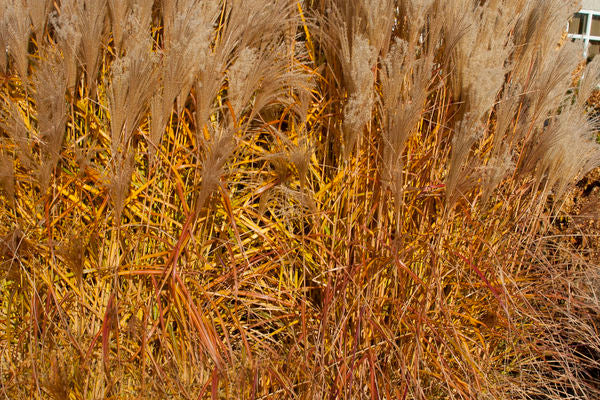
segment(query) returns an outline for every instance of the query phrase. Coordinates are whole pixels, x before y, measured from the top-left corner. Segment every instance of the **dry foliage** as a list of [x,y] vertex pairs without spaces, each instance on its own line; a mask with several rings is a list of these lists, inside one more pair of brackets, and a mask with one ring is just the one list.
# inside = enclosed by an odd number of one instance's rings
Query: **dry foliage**
[[562,40],[565,23],[578,6],[563,0],[356,0],[60,0],[0,0],[0,115],[0,394],[6,398],[73,399],[126,398],[239,399],[595,399],[600,397],[600,246],[597,119],[591,99],[599,83],[600,60],[581,68],[580,47]]

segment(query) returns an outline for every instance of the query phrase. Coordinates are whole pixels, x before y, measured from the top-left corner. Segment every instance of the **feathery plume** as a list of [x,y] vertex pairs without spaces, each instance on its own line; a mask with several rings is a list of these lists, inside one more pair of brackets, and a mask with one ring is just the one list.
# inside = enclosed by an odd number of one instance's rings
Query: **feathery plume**
[[201,181],[201,186],[196,198],[196,214],[203,207],[210,196],[218,187],[221,177],[225,171],[225,167],[226,163],[234,152],[237,146],[236,139],[234,135],[234,128],[229,128],[217,127],[212,132],[211,137],[203,142],[204,152],[205,156],[202,164]]
[[42,59],[34,74],[35,92],[34,96],[37,112],[38,128],[42,150],[41,167],[38,172],[41,186],[44,191],[48,187],[50,176],[59,159],[60,151],[65,134],[66,114],[66,101],[65,97],[67,82],[63,60],[57,49],[53,48],[42,48]]
[[28,73],[28,67],[29,63],[28,56],[28,52],[29,40],[31,32],[31,25],[30,18],[24,3],[20,0],[6,0],[6,6],[3,17],[4,31],[6,35],[5,42],[9,53],[14,61],[16,71],[22,80],[26,80]]
[[30,17],[33,28],[33,34],[34,34],[38,44],[39,48],[43,40],[42,36],[44,32],[49,12],[52,6],[52,0],[25,0],[28,13]]
[[402,158],[407,140],[410,134],[421,118],[425,103],[429,92],[428,88],[433,64],[433,57],[426,55],[417,60],[414,53],[409,51],[409,44],[401,39],[396,39],[385,59],[381,63],[380,79],[381,85],[381,95],[380,99],[383,121],[383,127],[382,131],[383,141],[382,179],[385,185],[389,187],[396,197],[396,207],[398,207],[402,192],[402,176],[403,162]]
[[[102,44],[105,42],[106,28],[107,0],[64,0],[61,2],[60,13],[63,24],[65,39],[72,37],[78,38],[79,44],[77,52],[78,60],[84,68],[86,73],[86,85],[90,94],[95,93],[97,76],[99,68]],[[72,28],[74,32],[69,32]]]
[[203,134],[203,130],[215,108],[215,100],[219,92],[223,87],[225,83],[225,70],[227,69],[228,57],[222,45],[218,43],[213,51],[208,51],[205,61],[201,66],[194,83],[195,101],[195,115],[196,133],[200,139]]
[[521,175],[530,174],[534,176],[537,188],[545,187],[554,192],[556,198],[560,199],[570,184],[580,175],[588,172],[592,169],[600,166],[600,145],[594,141],[596,129],[579,105],[575,104],[562,109],[561,113],[550,119],[546,127],[532,139],[519,170]]
[[473,183],[471,174],[476,167],[467,163],[473,146],[482,135],[482,131],[481,124],[471,114],[467,114],[460,123],[452,139],[452,144],[451,153],[448,166],[448,174],[446,180],[446,201],[449,206],[456,200],[456,198],[469,189]]
[[112,155],[111,164],[111,177],[108,186],[113,203],[115,212],[114,220],[118,224],[119,221],[124,209],[126,200],[130,189],[135,163],[135,154],[134,145],[130,143],[126,149]]
[[74,90],[77,78],[78,58],[78,51],[81,39],[81,33],[77,29],[77,15],[70,12],[67,0],[67,5],[63,6],[62,12],[58,15],[54,12],[50,14],[49,20],[56,33],[57,45],[61,52],[63,57],[67,87],[70,91]]
[[3,191],[10,205],[13,206],[15,198],[15,187],[14,168],[14,164],[13,159],[4,153],[0,153],[0,187]]
[[476,120],[487,117],[487,113],[491,110],[496,98],[504,83],[506,74],[510,67],[506,61],[513,49],[510,34],[516,23],[515,13],[500,11],[511,6],[504,1],[497,1],[495,7],[488,4],[477,7],[466,16],[471,21],[481,21],[481,23],[470,25],[464,32],[456,47],[455,63],[456,67],[455,80],[455,93],[466,93],[466,111],[471,113]]
[[293,0],[233,0],[225,4],[225,11],[224,20],[227,20],[227,25],[220,38],[224,53],[232,55],[237,51],[246,47],[257,48],[263,43],[268,43],[281,38],[281,36],[288,28],[296,26],[298,17],[296,12],[297,2]]
[[556,113],[565,102],[567,98],[567,92],[571,86],[571,76],[582,57],[580,50],[576,44],[570,42],[565,44],[559,49],[552,49],[553,54],[549,56],[549,60],[545,60],[530,71],[527,81],[521,84],[524,92],[523,97],[523,102],[526,106],[523,111],[524,118],[522,120],[530,123],[534,129],[541,129],[547,118],[552,114]]
[[566,23],[580,7],[580,1],[548,0],[519,1],[520,11],[513,35],[514,47],[514,53],[511,58],[514,63],[514,75],[518,76],[519,82],[525,83],[531,67],[536,68],[540,65],[554,59],[552,54],[561,40],[564,33]]
[[260,79],[249,118],[253,119],[256,115],[272,106],[279,107],[293,107],[297,102],[297,98],[305,98],[310,95],[310,91],[314,84],[310,75],[303,67],[301,61],[307,59],[304,49],[299,46],[291,47],[285,43],[263,45],[259,50],[261,54],[268,54],[268,57],[262,57],[259,64],[260,72]]
[[113,154],[119,152],[123,145],[129,141],[134,131],[139,125],[157,83],[157,57],[152,51],[152,45],[150,35],[140,31],[134,42],[136,45],[128,50],[127,54],[116,59],[113,63],[111,69],[111,79],[107,89],[110,117],[110,123]]
[[113,40],[114,45],[118,53],[122,47],[123,43],[124,32],[123,28],[128,16],[130,9],[132,5],[132,0],[108,0],[108,2],[110,13],[112,30]]
[[481,201],[484,205],[488,200],[492,193],[500,184],[505,178],[509,172],[514,170],[515,164],[512,158],[512,154],[507,146],[503,146],[501,150],[497,151],[483,168],[481,172],[482,176],[482,181],[481,185],[482,189],[482,196]]
[[[4,18],[0,16],[0,73],[4,73],[7,71],[8,61],[8,53],[7,55],[8,47],[7,38],[8,36],[6,23]],[[0,0],[0,6],[5,7],[5,2]]]
[[7,68],[8,61],[7,52],[7,46],[6,41],[5,39],[7,35],[5,32],[4,21],[0,19],[0,73],[5,73]]
[[255,48],[244,47],[241,51],[229,69],[227,74],[229,83],[228,90],[228,98],[232,105],[236,118],[239,119],[244,108],[248,105],[249,101],[260,81],[259,60],[259,53]]
[[509,129],[515,118],[520,102],[522,96],[521,93],[520,85],[510,82],[508,82],[505,86],[502,97],[498,103],[495,110],[496,122],[496,128],[493,137],[492,148],[493,154],[498,154],[502,142],[506,141],[508,146],[511,146],[515,141],[520,139],[518,130],[511,130]]
[[31,170],[36,170],[36,162],[33,155],[32,148],[35,139],[32,132],[29,128],[24,119],[23,111],[19,105],[5,96],[1,96],[4,105],[0,109],[0,128],[2,128],[16,147],[17,157],[23,166]]
[[[396,17],[396,5],[394,0],[363,0],[358,2],[358,8],[364,22],[366,36],[370,44],[375,50],[376,54],[382,54],[384,57],[387,50],[390,46],[391,38]],[[424,18],[425,13],[416,15],[421,18]],[[421,6],[426,7],[426,5]]]
[[[376,46],[384,46],[389,40],[387,33],[381,37],[377,32],[378,27],[368,25],[377,21],[378,17],[367,10],[368,6],[366,2],[359,8],[354,4],[337,0],[330,0],[325,3],[328,5],[327,14],[320,17],[322,27],[319,36],[328,59],[340,64],[332,68],[340,85],[341,95],[345,97],[344,116],[342,127],[343,135],[342,142],[343,156],[347,157],[353,150],[363,129],[370,118],[372,107],[374,103],[373,86],[376,78],[376,64],[380,52],[387,50]],[[377,3],[379,8],[385,8],[389,5],[385,1]],[[371,43],[371,38],[376,43]]]
[[131,48],[127,48],[125,55],[116,59],[112,64],[111,79],[107,89],[108,105],[110,116],[111,146],[112,158],[111,166],[113,175],[110,186],[116,213],[117,221],[120,217],[129,188],[135,160],[135,143],[132,143],[132,137],[134,132],[138,127],[149,104],[150,99],[157,84],[157,63],[156,56],[152,52],[152,44],[150,34],[142,27],[137,32]]
[[583,72],[583,75],[580,81],[576,99],[579,105],[583,107],[588,100],[592,94],[600,85],[600,57],[596,57],[589,63],[588,63]]
[[[177,114],[181,113],[187,98],[199,72],[206,68],[206,61],[209,56],[215,21],[220,10],[217,1],[202,2],[195,0],[181,0],[163,2],[163,18],[165,26],[163,56],[160,63],[161,87],[156,93],[151,102],[152,112],[153,117],[151,126],[150,141],[153,149],[158,147],[168,118],[172,111],[174,101],[177,100]],[[153,155],[154,149],[149,153]]]
[[374,77],[373,67],[374,69],[377,58],[376,49],[370,45],[367,38],[358,34],[353,39],[350,53],[346,63],[350,65],[349,74],[349,90],[348,99],[344,109],[344,120],[343,124],[344,134],[344,150],[346,157],[350,154],[358,140],[359,136],[370,117],[374,101],[373,91]]
[[295,60],[303,54],[290,48],[284,43],[276,41],[269,43],[264,43],[258,48],[245,48],[241,50],[229,69],[227,75],[229,84],[228,89],[228,98],[231,103],[236,117],[239,121],[245,111],[249,111],[247,117],[250,121],[257,115],[273,103],[279,106],[289,106],[295,102],[291,94],[300,95],[309,91],[311,86],[310,77],[298,64]]

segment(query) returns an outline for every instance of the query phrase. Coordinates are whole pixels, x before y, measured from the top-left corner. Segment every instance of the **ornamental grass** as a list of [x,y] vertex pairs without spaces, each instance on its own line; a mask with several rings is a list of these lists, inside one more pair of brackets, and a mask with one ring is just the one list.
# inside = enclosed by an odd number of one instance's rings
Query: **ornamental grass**
[[600,58],[582,66],[581,43],[567,41],[564,28],[579,4],[562,0],[0,0],[0,203],[0,397],[10,399],[596,399],[600,397],[600,200],[598,119],[590,100],[600,82]]

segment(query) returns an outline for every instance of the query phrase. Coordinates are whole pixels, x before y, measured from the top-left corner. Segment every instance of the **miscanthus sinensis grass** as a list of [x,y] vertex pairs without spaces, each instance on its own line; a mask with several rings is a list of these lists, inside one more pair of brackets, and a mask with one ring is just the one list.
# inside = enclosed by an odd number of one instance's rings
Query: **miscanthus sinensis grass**
[[555,230],[567,219],[576,181],[600,165],[600,146],[594,141],[597,121],[585,112],[599,81],[600,61],[591,61],[574,82],[573,75],[582,61],[580,45],[564,41],[564,26],[579,5],[561,0],[377,0],[273,0],[42,1],[0,0],[0,140],[0,393],[7,398],[89,398],[514,399],[598,398],[600,383],[599,315],[597,238],[581,231],[579,245]]

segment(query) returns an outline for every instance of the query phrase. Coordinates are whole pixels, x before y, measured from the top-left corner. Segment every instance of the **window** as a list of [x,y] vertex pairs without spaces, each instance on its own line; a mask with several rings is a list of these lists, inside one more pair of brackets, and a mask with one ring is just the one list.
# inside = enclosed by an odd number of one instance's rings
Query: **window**
[[568,36],[572,41],[581,40],[583,45],[583,55],[588,59],[592,59],[595,55],[600,54],[600,10],[586,10],[584,9],[574,15],[569,22],[567,30]]
[[600,41],[594,40],[590,40],[587,53],[588,58],[592,58],[598,54],[600,53]]
[[600,15],[593,15],[592,18],[590,33],[590,36],[600,36]]
[[585,28],[587,24],[587,14],[577,13],[573,17],[569,23],[568,30],[568,34],[576,34],[580,35],[584,34]]

